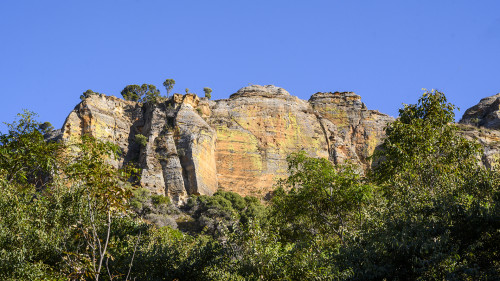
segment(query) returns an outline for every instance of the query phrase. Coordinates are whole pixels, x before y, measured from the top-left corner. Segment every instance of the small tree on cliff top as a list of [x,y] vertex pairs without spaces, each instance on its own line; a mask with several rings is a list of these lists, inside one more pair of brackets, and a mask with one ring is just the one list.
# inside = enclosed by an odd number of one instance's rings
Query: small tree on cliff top
[[167,97],[169,97],[169,94],[173,88],[175,84],[175,80],[173,79],[166,79],[163,83],[163,85],[166,89],[167,93]]
[[203,89],[205,93],[205,97],[209,99],[211,99],[211,95],[212,89],[208,87],[204,87]]

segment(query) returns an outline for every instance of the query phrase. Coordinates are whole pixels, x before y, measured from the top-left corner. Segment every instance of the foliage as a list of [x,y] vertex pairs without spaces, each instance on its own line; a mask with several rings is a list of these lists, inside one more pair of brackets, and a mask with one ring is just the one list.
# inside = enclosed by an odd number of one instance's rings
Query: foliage
[[44,187],[55,173],[58,168],[58,153],[62,146],[57,143],[46,143],[43,136],[44,131],[39,130],[40,124],[35,120],[36,114],[26,110],[22,113],[18,114],[18,120],[11,123],[5,123],[9,130],[7,134],[0,134],[0,179],[10,183],[16,182],[21,184],[30,185],[34,185],[39,188]]
[[68,237],[68,230],[64,225],[56,224],[52,227],[48,226],[62,214],[51,208],[51,202],[44,197],[33,199],[36,192],[33,188],[28,188],[2,183],[0,197],[0,279],[5,280],[14,279],[28,280],[55,279],[63,275],[55,270],[57,263],[61,261],[60,256],[64,250],[63,244]]
[[258,220],[264,216],[264,207],[257,198],[248,196],[244,198],[234,192],[218,191],[212,196],[198,196],[190,199],[186,205],[187,212],[192,215],[196,222],[196,226],[198,230],[202,230],[206,233],[216,237],[224,236],[228,233],[235,230],[239,225],[239,223],[245,224],[250,220]]
[[148,141],[146,136],[145,136],[141,134],[136,134],[135,137],[135,142],[139,144],[142,147],[146,147]]
[[153,196],[149,190],[143,188],[139,188],[132,191],[133,195],[130,200],[130,205],[133,210],[141,217],[159,227],[168,226],[175,229],[177,226],[174,215],[178,215],[179,211],[176,207],[172,205],[169,197],[163,195],[155,194]]
[[[384,187],[384,195],[388,203],[387,208],[377,214],[383,224],[370,230],[364,237],[358,247],[351,247],[351,263],[363,264],[363,268],[357,268],[358,278],[364,280],[369,278],[408,279],[486,279],[486,275],[494,279],[500,275],[498,263],[485,262],[482,242],[485,237],[494,238],[486,243],[491,245],[492,241],[498,241],[498,224],[490,224],[498,215],[498,181],[499,175],[497,171],[486,169],[478,164],[482,152],[478,144],[466,139],[458,133],[456,127],[450,123],[454,121],[453,106],[446,101],[445,95],[437,91],[424,93],[417,104],[405,106],[400,112],[400,117],[386,128],[387,136],[380,150],[375,155],[379,165],[374,169],[373,178]],[[498,247],[493,246],[487,255],[498,256]],[[484,262],[478,263],[470,262],[471,257]]]
[[208,87],[204,87],[203,90],[205,93],[205,97],[209,99],[211,99],[211,95],[212,89]]
[[334,166],[328,159],[307,157],[305,151],[293,153],[288,157],[289,169],[289,177],[279,182],[273,200],[272,211],[282,235],[292,241],[313,239],[315,235],[335,235],[334,239],[344,243],[346,235],[354,235],[355,230],[360,228],[365,218],[365,206],[372,196],[373,188],[369,185],[363,183],[352,165],[342,165]]
[[160,97],[160,93],[156,86],[149,84],[142,84],[141,86],[137,85],[127,85],[121,92],[122,97],[126,100],[130,101],[134,101],[148,103],[156,103]]
[[175,84],[175,80],[173,79],[166,79],[163,83],[163,85],[166,89],[167,93],[167,97],[169,97],[169,94],[173,88]]
[[42,134],[45,134],[50,132],[54,130],[54,129],[53,125],[49,122],[46,122],[39,124],[38,129]]
[[452,195],[470,179],[470,173],[478,169],[478,161],[482,154],[479,144],[468,140],[457,132],[457,128],[451,124],[454,120],[454,106],[448,103],[444,94],[438,91],[424,92],[417,104],[407,105],[399,111],[401,116],[386,128],[387,137],[375,155],[377,162],[381,162],[375,167],[373,175],[375,180],[386,185],[386,195],[391,201],[402,200],[405,205],[419,207],[428,203],[438,196]]
[[81,189],[82,196],[86,201],[86,205],[82,212],[88,215],[89,220],[82,224],[77,226],[80,231],[88,250],[73,255],[72,263],[78,264],[92,274],[98,281],[105,258],[109,259],[107,252],[110,239],[113,216],[125,213],[127,205],[127,201],[131,194],[126,182],[131,175],[131,172],[135,172],[133,168],[127,169],[115,169],[109,161],[118,157],[119,149],[116,145],[98,140],[92,137],[84,135],[79,142],[72,145],[75,154],[66,166],[64,171],[72,185]]
[[187,94],[189,94],[189,89],[187,87],[185,90],[186,95]]
[[80,98],[82,101],[86,99],[87,98],[91,97],[93,95],[100,95],[100,93],[92,91],[92,90],[89,89],[87,90],[80,95]]

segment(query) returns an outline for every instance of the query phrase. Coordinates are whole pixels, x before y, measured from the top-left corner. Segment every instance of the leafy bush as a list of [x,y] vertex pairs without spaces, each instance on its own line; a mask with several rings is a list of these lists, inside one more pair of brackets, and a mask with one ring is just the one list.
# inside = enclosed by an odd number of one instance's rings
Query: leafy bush
[[80,98],[82,101],[88,98],[89,98],[94,95],[100,95],[100,93],[92,91],[92,90],[89,89],[82,93],[82,96],[81,94]]
[[148,103],[156,103],[161,96],[159,90],[154,85],[148,84],[142,84],[141,86],[137,85],[127,85],[121,92],[122,97],[126,100],[130,101],[134,101]]
[[133,191],[133,195],[129,203],[132,209],[141,217],[159,227],[169,226],[175,229],[177,225],[175,217],[179,212],[177,208],[171,204],[170,198],[166,196],[156,194],[152,195],[148,189],[142,188],[138,188]]
[[136,134],[135,137],[135,142],[139,144],[142,147],[146,147],[148,141],[146,136],[145,136],[141,134]]
[[196,221],[199,231],[203,230],[206,233],[216,237],[224,237],[230,232],[234,231],[237,226],[241,223],[246,223],[251,219],[259,219],[263,217],[264,213],[264,207],[256,198],[248,197],[244,198],[233,192],[218,191],[212,196],[199,196],[190,198],[185,207],[188,213],[191,214]]
[[205,94],[205,96],[207,99],[211,99],[211,95],[212,89],[208,87],[204,87],[203,90]]

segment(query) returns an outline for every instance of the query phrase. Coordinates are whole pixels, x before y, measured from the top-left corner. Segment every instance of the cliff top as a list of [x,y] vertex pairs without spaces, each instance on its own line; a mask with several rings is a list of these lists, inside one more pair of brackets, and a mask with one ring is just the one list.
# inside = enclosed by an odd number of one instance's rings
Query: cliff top
[[230,96],[230,99],[234,99],[242,97],[254,97],[258,96],[268,98],[279,98],[286,99],[291,97],[290,93],[284,89],[273,85],[268,85],[264,86],[258,85],[249,85],[251,86],[244,87],[239,90],[235,93]]

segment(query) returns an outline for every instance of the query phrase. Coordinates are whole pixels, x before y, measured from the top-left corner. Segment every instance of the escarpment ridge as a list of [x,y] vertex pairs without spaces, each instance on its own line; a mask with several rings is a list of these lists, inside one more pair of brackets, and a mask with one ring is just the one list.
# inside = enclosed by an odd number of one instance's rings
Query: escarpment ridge
[[[361,97],[351,92],[336,92],[316,93],[307,101],[299,99],[281,88],[270,85],[266,86],[252,85],[241,89],[226,99],[212,101],[192,94],[175,94],[165,101],[158,103],[138,103],[100,94],[90,96],[77,105],[67,118],[61,130],[61,138],[65,141],[72,141],[85,134],[117,144],[122,150],[122,157],[113,163],[118,166],[135,161],[142,170],[141,185],[155,193],[167,195],[177,202],[182,202],[191,194],[212,194],[218,190],[232,191],[242,195],[264,196],[271,191],[276,180],[287,175],[286,157],[293,152],[305,150],[309,156],[327,158],[335,163],[350,161],[365,169],[370,165],[369,157],[384,137],[384,127],[395,118],[374,110],[369,110],[361,101]],[[145,142],[137,142],[137,135],[145,136]],[[471,138],[485,137],[468,133]],[[493,144],[490,152],[497,150]]]

